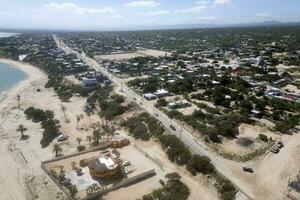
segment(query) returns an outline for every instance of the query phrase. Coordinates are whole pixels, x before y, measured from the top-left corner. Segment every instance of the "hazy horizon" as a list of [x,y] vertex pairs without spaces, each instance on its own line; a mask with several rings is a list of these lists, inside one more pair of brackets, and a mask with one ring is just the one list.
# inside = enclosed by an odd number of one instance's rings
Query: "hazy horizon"
[[36,0],[29,0],[25,3],[20,0],[0,0],[0,29],[26,29],[49,30],[130,30],[154,27],[160,27],[176,25],[201,24],[214,24],[218,25],[225,24],[252,23],[257,23],[267,21],[294,22],[300,21],[300,6],[298,0],[279,1],[281,0],[254,0],[250,1],[240,0],[189,0],[185,1],[149,0],[142,1],[128,0],[124,1],[118,0],[114,0],[109,2],[101,0],[88,0],[83,2],[78,0],[49,0],[38,1]]

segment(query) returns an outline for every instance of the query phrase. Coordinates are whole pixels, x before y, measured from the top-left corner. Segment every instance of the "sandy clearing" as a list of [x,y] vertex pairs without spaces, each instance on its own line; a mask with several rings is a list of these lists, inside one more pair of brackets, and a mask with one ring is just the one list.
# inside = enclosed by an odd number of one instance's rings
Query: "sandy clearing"
[[104,55],[98,55],[94,56],[98,61],[98,59],[111,60],[126,60],[131,59],[137,57],[146,57],[148,56],[159,57],[167,55],[168,57],[170,54],[170,53],[163,51],[147,49],[140,49],[136,51],[131,53],[120,53]]

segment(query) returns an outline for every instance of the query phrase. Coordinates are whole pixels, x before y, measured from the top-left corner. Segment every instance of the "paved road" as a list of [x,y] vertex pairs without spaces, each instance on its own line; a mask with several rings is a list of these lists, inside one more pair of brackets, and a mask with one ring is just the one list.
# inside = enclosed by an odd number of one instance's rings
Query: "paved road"
[[[167,128],[174,134],[178,137],[195,153],[209,157],[212,163],[216,168],[218,172],[229,179],[240,190],[237,196],[243,196],[244,199],[255,199],[255,194],[256,192],[254,188],[242,179],[231,170],[222,157],[211,151],[203,144],[192,136],[184,127],[180,125],[176,122],[171,119],[159,110],[154,107],[154,103],[150,101],[145,101],[141,96],[137,94],[126,85],[123,80],[113,75],[103,66],[99,64],[94,60],[88,57],[84,54],[77,52],[66,46],[63,42],[58,36],[54,35],[53,37],[59,48],[63,49],[67,53],[74,54],[81,59],[92,68],[108,77],[116,86],[121,88],[121,90],[130,100],[135,101],[140,104],[141,107],[156,118]],[[171,129],[170,127],[171,125],[176,128]]]

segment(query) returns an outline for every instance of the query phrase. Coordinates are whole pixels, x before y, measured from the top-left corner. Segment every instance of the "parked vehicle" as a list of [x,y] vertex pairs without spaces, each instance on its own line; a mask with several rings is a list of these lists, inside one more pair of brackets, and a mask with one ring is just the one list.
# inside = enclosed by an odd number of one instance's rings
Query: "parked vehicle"
[[129,174],[133,172],[133,170],[131,169],[126,169],[125,172],[127,174]]
[[62,134],[57,137],[57,141],[60,142],[67,140],[69,137],[70,136]]
[[278,150],[274,145],[270,150],[271,152],[277,154],[279,152],[279,148]]
[[277,142],[275,146],[279,149],[280,149],[284,146],[282,142]]
[[124,166],[129,166],[131,163],[129,161],[125,161],[121,164]]
[[243,171],[251,173],[254,173],[253,169],[249,167],[243,167]]
[[170,128],[174,131],[176,131],[176,129],[174,125],[170,125]]
[[159,183],[163,186],[165,186],[165,182],[161,179],[160,178]]

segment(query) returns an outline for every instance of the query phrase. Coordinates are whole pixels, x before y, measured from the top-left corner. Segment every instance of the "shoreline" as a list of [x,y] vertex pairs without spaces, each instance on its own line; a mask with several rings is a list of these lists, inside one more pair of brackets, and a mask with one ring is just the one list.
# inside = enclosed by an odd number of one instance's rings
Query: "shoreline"
[[[39,123],[34,123],[26,118],[24,114],[24,109],[31,106],[35,106],[44,109],[46,108],[55,111],[57,118],[61,119],[59,101],[52,89],[47,89],[43,88],[48,79],[46,74],[36,67],[29,64],[0,58],[0,62],[7,64],[20,70],[27,74],[27,79],[18,82],[9,89],[4,91],[0,98],[0,138],[1,142],[0,151],[1,156],[0,175],[1,184],[0,191],[0,199],[21,200],[35,199],[38,200],[66,200],[63,194],[61,194],[58,188],[44,172],[41,168],[41,161],[52,158],[53,157],[52,146],[45,148],[41,148],[40,142],[43,132]],[[29,135],[29,139],[25,141],[20,140],[20,133],[16,132],[17,127],[21,124],[28,128],[25,134]],[[18,108],[17,95],[21,94],[21,109]],[[36,92],[39,88],[43,89],[39,92]]]
[[26,75],[25,79],[22,80],[16,83],[0,93],[0,103],[9,98],[14,98],[17,96],[18,92],[22,90],[22,88],[29,84],[33,81],[39,78],[46,76],[46,74],[36,67],[33,66],[29,64],[11,60],[2,58],[0,58],[0,62],[8,65],[11,67],[21,71],[25,73]]

